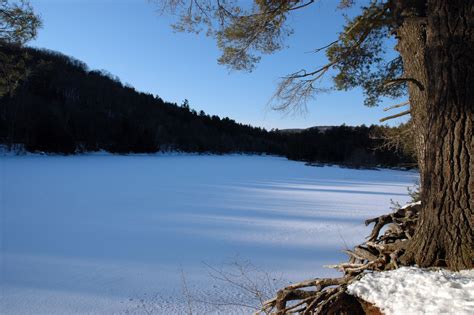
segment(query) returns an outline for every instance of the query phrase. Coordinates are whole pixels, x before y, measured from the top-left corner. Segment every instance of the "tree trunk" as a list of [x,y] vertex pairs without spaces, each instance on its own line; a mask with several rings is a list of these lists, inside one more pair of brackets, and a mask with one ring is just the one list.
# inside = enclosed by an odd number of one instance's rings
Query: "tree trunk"
[[[412,119],[412,126],[415,137],[415,147],[420,173],[424,173],[425,157],[425,143],[427,135],[427,92],[425,87],[428,85],[428,78],[425,59],[426,51],[426,19],[423,17],[414,16],[405,19],[402,25],[397,32],[398,41],[397,49],[400,53],[402,57],[404,66],[404,78],[415,80],[414,82],[408,83],[410,108]],[[420,188],[424,184],[420,181]]]
[[408,82],[413,116],[418,136],[421,187],[422,207],[421,216],[413,239],[409,241],[404,258],[405,263],[416,263],[422,267],[433,266],[445,266],[454,270],[473,268],[472,242],[473,194],[474,185],[473,162],[472,156],[474,143],[473,139],[474,77],[474,35],[473,0],[428,0],[426,18],[406,18],[399,31],[400,42],[398,47],[404,61],[405,75],[416,80]]

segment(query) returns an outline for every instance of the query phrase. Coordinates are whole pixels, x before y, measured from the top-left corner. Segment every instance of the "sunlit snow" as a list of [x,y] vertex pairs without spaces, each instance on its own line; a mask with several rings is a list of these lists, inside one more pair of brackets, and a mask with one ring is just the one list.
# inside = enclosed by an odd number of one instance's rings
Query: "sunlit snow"
[[474,270],[467,270],[459,272],[453,272],[445,270],[430,270],[411,267],[402,267],[392,271],[374,273],[365,275],[361,280],[352,284],[348,288],[348,292],[374,304],[378,307],[387,315],[398,315],[409,314],[413,315],[424,314],[452,314],[463,315],[474,314]]

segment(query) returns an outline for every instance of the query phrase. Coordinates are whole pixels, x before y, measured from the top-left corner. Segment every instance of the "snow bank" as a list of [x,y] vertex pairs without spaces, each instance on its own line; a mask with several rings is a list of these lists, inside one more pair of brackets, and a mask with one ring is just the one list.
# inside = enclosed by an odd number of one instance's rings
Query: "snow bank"
[[392,271],[372,273],[365,276],[359,281],[352,284],[348,287],[348,292],[373,304],[382,310],[385,315],[408,314],[474,314],[474,270],[467,270],[459,272],[452,272],[445,270],[430,270],[411,267],[403,267]]

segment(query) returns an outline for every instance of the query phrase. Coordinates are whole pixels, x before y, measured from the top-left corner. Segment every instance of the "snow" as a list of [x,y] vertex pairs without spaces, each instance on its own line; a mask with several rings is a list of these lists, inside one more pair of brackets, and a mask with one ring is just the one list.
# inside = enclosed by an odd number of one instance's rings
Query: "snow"
[[405,209],[409,207],[417,206],[418,204],[418,206],[421,205],[421,201],[416,201],[418,202],[414,202],[408,203],[402,206],[401,209]]
[[453,272],[445,270],[430,270],[413,267],[402,267],[392,271],[372,273],[366,275],[360,280],[348,286],[348,293],[355,295],[379,307],[385,315],[410,314],[474,314],[474,270],[466,270],[459,272]]
[[298,281],[317,276],[334,276],[339,274],[322,266],[347,260],[341,250],[361,242],[369,232],[362,221],[389,211],[390,199],[408,202],[407,190],[417,179],[417,173],[389,170],[359,170],[334,167],[311,167],[279,157],[230,155],[221,156],[178,155],[174,154],[123,156],[104,154],[78,156],[14,155],[0,155],[0,314],[142,314],[152,308],[154,314],[186,314],[190,308],[197,314],[219,313],[234,314],[251,313],[242,304],[250,301],[241,289],[222,281],[209,266],[219,268],[230,274],[244,264],[245,276],[235,281],[266,278],[268,283],[262,290],[267,292],[291,281]]

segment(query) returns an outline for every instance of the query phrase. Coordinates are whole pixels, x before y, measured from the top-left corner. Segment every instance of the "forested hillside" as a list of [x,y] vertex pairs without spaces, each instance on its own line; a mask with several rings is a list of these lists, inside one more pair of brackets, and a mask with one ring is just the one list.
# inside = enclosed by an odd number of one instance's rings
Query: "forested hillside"
[[[164,101],[159,97],[135,91],[132,87],[123,85],[118,79],[109,74],[99,71],[89,71],[84,63],[56,52],[41,50],[27,49],[29,76],[13,94],[2,99],[2,109],[0,137],[7,143],[23,143],[30,152],[37,150],[50,152],[73,153],[77,150],[88,151],[101,149],[113,152],[152,152],[175,149],[199,152],[209,151],[222,153],[234,151],[278,153],[271,138],[264,130],[238,124],[229,119],[197,113],[185,105],[181,107]],[[12,54],[20,54],[13,47]]]
[[387,148],[378,149],[382,141],[372,137],[380,127],[350,127],[344,126],[321,129],[315,128],[294,132],[271,131],[237,123],[231,119],[208,115],[202,111],[198,113],[185,100],[182,105],[166,102],[157,96],[139,92],[105,71],[91,71],[83,62],[56,52],[29,48],[21,49],[11,46],[3,46],[0,53],[12,57],[27,54],[26,63],[21,69],[25,69],[24,77],[16,90],[0,99],[0,141],[4,144],[23,144],[27,150],[68,154],[101,150],[118,153],[148,153],[173,150],[188,152],[230,153],[234,152],[275,154],[298,160],[345,164],[358,166],[381,165],[389,166],[406,165],[413,162],[413,158],[403,153]]

